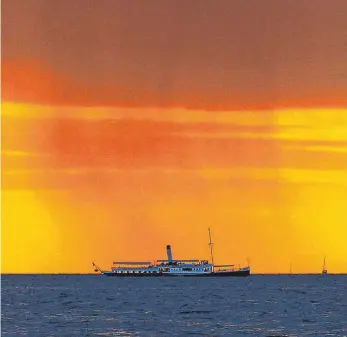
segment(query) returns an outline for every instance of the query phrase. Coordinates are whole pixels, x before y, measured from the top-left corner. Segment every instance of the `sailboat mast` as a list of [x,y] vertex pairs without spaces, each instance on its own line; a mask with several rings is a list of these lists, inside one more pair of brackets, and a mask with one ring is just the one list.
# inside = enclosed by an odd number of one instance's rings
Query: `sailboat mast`
[[327,274],[326,263],[326,256],[324,256],[323,268],[322,273],[323,274]]
[[212,264],[214,266],[213,250],[213,244],[211,238],[211,232],[210,228],[208,228],[209,236],[209,240],[210,252]]

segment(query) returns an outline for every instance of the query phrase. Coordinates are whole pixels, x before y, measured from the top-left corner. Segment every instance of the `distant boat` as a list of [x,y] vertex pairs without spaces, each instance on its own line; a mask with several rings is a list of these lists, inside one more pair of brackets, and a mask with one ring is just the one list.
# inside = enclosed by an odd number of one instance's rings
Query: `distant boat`
[[326,275],[328,272],[326,268],[326,258],[324,255],[324,260],[323,264],[322,273],[324,275]]
[[213,244],[211,240],[211,233],[209,228],[209,242],[211,258],[211,263],[207,260],[174,260],[172,256],[171,245],[166,245],[167,255],[167,260],[158,260],[154,263],[148,262],[125,262],[123,261],[113,262],[113,267],[108,271],[102,270],[93,262],[94,271],[107,276],[119,276],[117,277],[132,276],[141,277],[145,276],[149,277],[162,276],[192,276],[196,277],[211,276],[219,276],[223,277],[232,276],[237,276],[242,277],[250,275],[250,266],[242,267],[236,267],[233,265],[214,265],[213,252]]

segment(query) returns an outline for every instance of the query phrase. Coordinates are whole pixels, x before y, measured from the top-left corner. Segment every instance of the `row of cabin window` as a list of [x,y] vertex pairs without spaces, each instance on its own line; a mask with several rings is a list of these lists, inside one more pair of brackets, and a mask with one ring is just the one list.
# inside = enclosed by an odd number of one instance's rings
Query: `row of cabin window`
[[[126,274],[131,273],[135,273],[139,274],[144,273],[157,273],[157,271],[116,271],[116,273],[124,273]],[[183,271],[201,271],[201,268],[183,268]],[[181,268],[177,268],[175,269],[170,269],[174,271],[179,271],[180,269]],[[209,268],[203,268],[204,271],[208,271],[211,269]]]
[[181,270],[186,271],[208,271],[211,269],[209,268],[202,268],[204,269],[200,268],[172,268],[169,270],[174,271],[183,271]]
[[136,273],[138,274],[141,273],[139,274],[144,273],[157,273],[157,271],[116,271],[116,273],[126,273],[124,274],[132,273]]

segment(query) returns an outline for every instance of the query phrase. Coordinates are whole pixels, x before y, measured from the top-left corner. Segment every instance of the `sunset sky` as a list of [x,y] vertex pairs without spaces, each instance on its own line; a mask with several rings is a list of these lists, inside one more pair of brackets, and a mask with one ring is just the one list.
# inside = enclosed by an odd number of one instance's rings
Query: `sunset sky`
[[329,272],[347,273],[347,0],[306,0],[150,1],[108,0],[2,0],[2,273],[92,272],[91,260],[107,269],[114,260],[152,260],[166,257],[165,244],[171,244],[174,258],[209,258],[207,227],[211,227],[215,250],[215,262],[243,264],[249,259],[253,273],[287,273],[291,262],[293,272],[320,272],[325,254]]

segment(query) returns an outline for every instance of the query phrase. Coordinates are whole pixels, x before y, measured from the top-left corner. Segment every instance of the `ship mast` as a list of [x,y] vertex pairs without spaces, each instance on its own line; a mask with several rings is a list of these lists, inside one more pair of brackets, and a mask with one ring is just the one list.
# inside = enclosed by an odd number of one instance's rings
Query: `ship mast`
[[209,240],[210,252],[212,264],[214,266],[213,250],[213,244],[211,238],[211,232],[210,228],[208,228],[209,236]]

